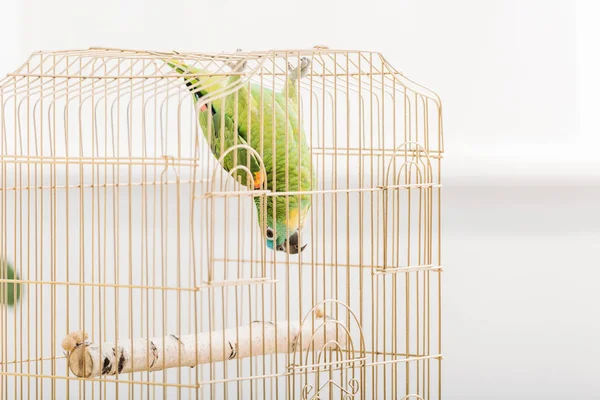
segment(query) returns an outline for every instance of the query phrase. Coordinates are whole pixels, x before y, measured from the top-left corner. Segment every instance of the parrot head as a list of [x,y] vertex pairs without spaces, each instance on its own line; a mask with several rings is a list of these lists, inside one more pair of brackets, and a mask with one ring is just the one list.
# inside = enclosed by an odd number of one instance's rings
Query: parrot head
[[299,233],[302,217],[297,207],[293,207],[290,203],[289,213],[286,213],[284,204],[279,205],[280,201],[276,200],[278,206],[275,217],[273,219],[272,202],[269,201],[267,206],[266,221],[264,225],[264,236],[268,247],[273,250],[285,252],[289,254],[297,254],[303,251],[308,245],[302,246],[299,240]]

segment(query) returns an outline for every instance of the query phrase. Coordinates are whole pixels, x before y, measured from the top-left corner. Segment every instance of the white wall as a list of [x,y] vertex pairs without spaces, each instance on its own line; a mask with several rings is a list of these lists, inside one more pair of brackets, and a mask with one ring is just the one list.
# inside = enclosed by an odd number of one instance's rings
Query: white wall
[[19,53],[22,60],[32,50],[104,46],[202,51],[310,47],[319,43],[332,47],[380,50],[400,71],[440,93],[444,102],[446,143],[445,250],[445,369],[444,384],[446,399],[537,398],[593,398],[600,390],[597,362],[600,346],[591,342],[600,335],[598,283],[600,230],[600,174],[598,104],[583,103],[596,97],[598,62],[590,58],[597,49],[598,28],[592,1],[578,2],[554,0],[454,1],[395,1],[370,0],[367,5],[360,0],[332,1],[223,0],[206,2],[183,0],[175,3],[162,0],[141,1],[23,0],[17,9],[15,0],[4,0],[0,23],[2,38],[18,29],[10,15],[19,15],[19,41],[3,40],[0,63],[3,72],[18,66],[9,54]]
[[[242,49],[303,48],[319,44],[340,48],[374,49],[383,52],[390,61],[409,76],[435,89],[444,99],[448,150],[453,156],[447,163],[447,176],[473,176],[473,169],[484,169],[487,174],[516,176],[535,175],[555,168],[555,158],[565,146],[581,145],[584,139],[573,130],[576,125],[575,8],[573,2],[556,0],[500,1],[461,0],[455,1],[400,1],[390,8],[390,1],[371,0],[366,11],[361,0],[337,1],[297,0],[283,3],[276,0],[237,1],[233,0],[203,2],[187,0],[170,3],[160,0],[134,1],[26,0],[21,3],[21,57],[36,49],[80,48],[95,46],[212,51]],[[583,145],[583,155],[562,154],[563,164],[575,160],[590,162],[594,155]],[[573,166],[560,166],[569,171]]]
[[[600,59],[597,49],[597,39],[600,35],[600,27],[597,22],[597,17],[600,5],[596,0],[577,0],[577,40],[576,44],[577,84],[577,100],[579,129],[578,133],[592,152],[600,147],[600,118],[598,118],[598,111],[600,107],[600,100],[598,96],[598,90],[600,90]],[[600,158],[596,154],[595,161]],[[596,171],[600,170],[595,164]]]
[[0,49],[0,79],[4,77],[5,73],[9,72],[18,65],[22,57],[19,53],[20,42],[18,35],[18,4],[16,0],[7,0],[2,2],[0,9],[0,38],[2,38]]

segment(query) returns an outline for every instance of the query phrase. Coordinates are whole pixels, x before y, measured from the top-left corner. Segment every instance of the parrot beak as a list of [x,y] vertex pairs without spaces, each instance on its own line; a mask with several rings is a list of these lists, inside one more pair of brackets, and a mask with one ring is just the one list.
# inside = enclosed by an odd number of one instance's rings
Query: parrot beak
[[300,246],[299,242],[298,233],[299,232],[296,232],[288,238],[283,244],[283,249],[289,254],[297,254],[303,251],[307,246],[307,244],[303,245],[305,246]]

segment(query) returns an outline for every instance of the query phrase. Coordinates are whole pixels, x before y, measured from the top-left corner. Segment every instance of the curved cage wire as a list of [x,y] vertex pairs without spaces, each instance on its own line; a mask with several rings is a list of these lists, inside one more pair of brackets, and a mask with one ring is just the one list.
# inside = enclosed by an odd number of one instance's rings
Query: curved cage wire
[[379,52],[314,49],[210,54],[144,51],[100,48],[34,53],[26,63],[0,81],[0,393],[2,398],[357,398],[441,399],[441,161],[444,151],[441,101],[436,94],[395,70]]

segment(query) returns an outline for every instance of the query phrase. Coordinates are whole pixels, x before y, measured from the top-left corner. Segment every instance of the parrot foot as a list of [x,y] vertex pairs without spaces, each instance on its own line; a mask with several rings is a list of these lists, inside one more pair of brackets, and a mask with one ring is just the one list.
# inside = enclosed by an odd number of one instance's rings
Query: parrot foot
[[302,57],[300,60],[300,64],[297,68],[293,68],[290,66],[291,73],[290,74],[290,79],[294,81],[298,79],[299,78],[303,78],[308,74],[311,62],[310,58],[306,57]]
[[[244,71],[247,65],[247,60],[243,58],[232,58],[230,61],[226,61],[225,64],[234,72],[240,72]],[[238,53],[242,51],[241,49],[237,49],[235,53]]]

